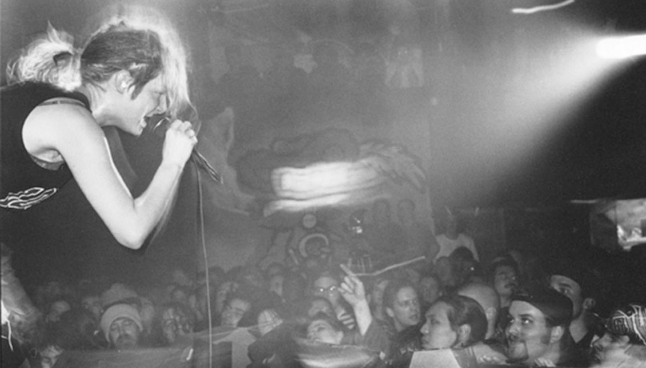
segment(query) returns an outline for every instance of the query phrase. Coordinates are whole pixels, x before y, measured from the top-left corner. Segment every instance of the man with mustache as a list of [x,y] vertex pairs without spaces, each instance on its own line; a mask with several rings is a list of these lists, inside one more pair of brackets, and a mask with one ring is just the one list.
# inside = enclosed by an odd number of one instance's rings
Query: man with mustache
[[585,355],[576,349],[568,328],[572,318],[572,303],[570,299],[555,290],[544,287],[535,287],[530,289],[517,292],[512,295],[509,311],[509,319],[505,333],[507,341],[507,355],[509,363],[520,364],[530,366],[551,366],[584,367],[588,365]]
[[111,347],[117,350],[124,350],[135,349],[141,347],[143,326],[141,318],[137,309],[130,305],[121,303],[113,305],[106,309],[102,316],[100,326],[105,335],[106,339],[110,344]]

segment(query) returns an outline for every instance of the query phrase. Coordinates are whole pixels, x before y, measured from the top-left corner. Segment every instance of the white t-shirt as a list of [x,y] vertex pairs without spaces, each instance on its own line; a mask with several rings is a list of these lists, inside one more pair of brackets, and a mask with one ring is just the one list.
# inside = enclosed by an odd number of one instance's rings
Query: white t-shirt
[[461,246],[465,247],[470,250],[473,254],[475,260],[479,261],[479,256],[475,246],[474,240],[467,235],[463,234],[459,234],[456,239],[450,239],[444,234],[442,234],[435,237],[439,246],[439,250],[438,254],[434,257],[434,262],[441,257],[448,257],[454,251]]

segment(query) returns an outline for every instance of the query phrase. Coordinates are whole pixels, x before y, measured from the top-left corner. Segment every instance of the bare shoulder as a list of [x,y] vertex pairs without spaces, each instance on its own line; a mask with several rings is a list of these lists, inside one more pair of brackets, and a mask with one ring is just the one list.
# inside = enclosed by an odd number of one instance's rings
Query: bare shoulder
[[74,140],[87,136],[89,137],[93,136],[98,137],[102,136],[101,129],[94,119],[92,115],[82,104],[68,103],[57,103],[40,105],[33,110],[29,115],[23,128],[23,139],[26,145],[30,143],[34,143],[40,146],[48,142],[54,144],[58,142],[74,138]]

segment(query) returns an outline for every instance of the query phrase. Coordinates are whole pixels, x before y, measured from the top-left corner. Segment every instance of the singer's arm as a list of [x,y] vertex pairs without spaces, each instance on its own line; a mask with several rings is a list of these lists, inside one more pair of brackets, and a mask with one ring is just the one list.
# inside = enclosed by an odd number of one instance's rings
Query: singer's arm
[[183,168],[197,140],[189,122],[174,121],[167,132],[164,144],[162,161],[147,189],[137,198],[132,197],[113,163],[105,136],[89,111],[79,106],[62,104],[56,105],[40,106],[33,110],[26,122],[23,131],[23,139],[28,150],[33,156],[40,157],[48,153],[58,153],[69,167],[84,194],[119,243],[129,248],[136,249],[140,248],[146,238],[164,216],[171,203],[179,182]]

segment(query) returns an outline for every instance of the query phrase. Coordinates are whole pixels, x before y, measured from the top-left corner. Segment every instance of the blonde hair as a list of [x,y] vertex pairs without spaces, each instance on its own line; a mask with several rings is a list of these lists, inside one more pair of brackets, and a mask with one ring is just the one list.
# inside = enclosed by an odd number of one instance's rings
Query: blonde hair
[[56,30],[52,25],[48,24],[47,32],[30,43],[27,47],[23,49],[20,56],[8,64],[6,72],[8,83],[39,82],[51,84],[66,90],[73,90],[81,85],[81,80],[79,68],[78,50],[74,48],[72,36],[65,32]]
[[189,94],[188,79],[188,55],[175,28],[168,19],[159,12],[149,8],[120,6],[118,15],[109,17],[89,38],[82,49],[75,49],[73,37],[64,31],[58,31],[50,24],[45,35],[35,40],[24,49],[19,57],[7,66],[7,79],[9,83],[36,82],[48,83],[66,90],[73,90],[84,84],[99,84],[118,71],[125,70],[131,74],[135,88],[134,97],[139,93],[145,84],[160,75],[166,91],[168,109],[167,114],[174,118],[179,117],[187,109],[194,110]]

